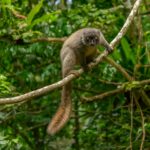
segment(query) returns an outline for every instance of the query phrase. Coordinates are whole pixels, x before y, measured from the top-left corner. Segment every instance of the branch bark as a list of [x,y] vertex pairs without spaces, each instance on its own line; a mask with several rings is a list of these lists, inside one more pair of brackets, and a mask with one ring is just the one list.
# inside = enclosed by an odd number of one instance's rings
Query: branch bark
[[[61,87],[69,82],[75,78],[79,77],[83,72],[82,68],[77,71],[78,73],[78,77],[77,75],[71,74],[65,78],[55,83],[44,87],[30,92],[19,96],[8,98],[0,98],[0,104],[12,104],[20,102],[29,100],[30,99],[37,98],[35,97],[41,96],[48,93],[49,92],[57,88]],[[142,0],[137,0],[134,5],[125,23],[120,31],[110,44],[111,47],[113,48],[119,43],[121,39],[125,34],[127,31],[127,30],[131,24],[136,14]],[[89,67],[92,68],[99,64],[101,61],[102,63],[103,58],[109,55],[109,52],[105,50],[104,52],[97,57],[94,63],[93,62],[89,64]]]
[[[126,92],[127,90],[122,86],[119,88],[117,88],[113,90],[106,92],[105,92],[101,94],[89,97],[85,97],[81,98],[83,99],[83,102],[90,102],[98,100],[101,100],[107,97],[109,97],[117,94]],[[150,79],[148,80],[138,81],[139,83],[138,84],[138,89],[140,85],[141,88],[142,87],[147,84],[150,84]],[[123,83],[123,85],[130,83],[130,80],[129,82]],[[132,89],[136,89],[137,87],[134,87],[129,90],[132,91]]]
[[58,38],[47,38],[43,37],[43,38],[32,39],[29,43],[42,42],[51,42],[49,43],[54,42],[64,42],[67,38],[68,37]]

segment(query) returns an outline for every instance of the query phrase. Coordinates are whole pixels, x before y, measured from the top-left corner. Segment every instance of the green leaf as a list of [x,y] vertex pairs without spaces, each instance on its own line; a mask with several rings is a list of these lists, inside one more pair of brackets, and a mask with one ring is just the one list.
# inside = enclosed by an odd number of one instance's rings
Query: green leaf
[[131,91],[132,89],[141,88],[141,86],[139,82],[140,81],[133,81],[131,82],[125,83],[121,86],[126,90],[124,91]]
[[3,4],[6,4],[11,5],[11,0],[1,0],[2,5]]
[[43,4],[43,0],[41,0],[30,12],[27,17],[27,24],[30,25],[34,17],[39,11],[41,8]]
[[45,21],[50,20],[51,22],[56,20],[57,18],[56,14],[60,13],[60,11],[54,11],[56,12],[46,14],[41,17],[34,20],[33,21],[30,26],[30,28],[31,28],[37,24],[39,24],[41,22]]
[[26,31],[28,32],[24,32],[22,35],[22,38],[25,39],[36,36],[42,35],[43,34],[39,31]]
[[116,48],[113,50],[116,52],[112,53],[112,56],[114,59],[119,61],[121,58],[119,50]]
[[122,38],[121,43],[121,45],[123,49],[124,54],[126,59],[131,60],[134,65],[135,63],[135,61],[134,56],[132,51],[133,51],[130,46],[130,45],[127,40],[126,38]]

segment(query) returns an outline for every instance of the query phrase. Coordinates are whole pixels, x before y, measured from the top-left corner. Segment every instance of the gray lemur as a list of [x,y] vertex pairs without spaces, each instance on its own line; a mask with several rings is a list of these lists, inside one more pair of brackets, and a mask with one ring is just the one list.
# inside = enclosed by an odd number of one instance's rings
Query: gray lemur
[[[93,28],[85,28],[77,31],[72,34],[64,43],[60,53],[62,68],[62,76],[63,78],[70,74],[74,69],[74,66],[80,64],[85,71],[88,69],[87,64],[92,61],[97,53],[97,49],[96,47],[97,45],[101,45],[105,47],[107,51],[112,51],[112,48],[111,48],[106,40],[100,30]],[[72,108],[71,95],[71,82],[70,82],[63,86],[62,91],[61,98],[61,102],[59,107],[56,113],[52,119],[49,125],[48,124],[47,132],[52,135],[59,131],[65,124],[68,120],[69,120]]]

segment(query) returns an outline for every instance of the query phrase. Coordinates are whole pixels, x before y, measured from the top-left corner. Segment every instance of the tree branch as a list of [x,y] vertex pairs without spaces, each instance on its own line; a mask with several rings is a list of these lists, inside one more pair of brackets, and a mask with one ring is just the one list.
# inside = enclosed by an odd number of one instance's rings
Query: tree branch
[[134,87],[129,90],[129,89],[126,90],[124,86],[125,85],[130,84],[130,82],[127,82],[123,83],[123,85],[119,88],[117,88],[113,90],[107,92],[101,93],[101,94],[89,97],[83,97],[82,99],[86,101],[84,102],[89,102],[97,100],[101,100],[107,97],[115,95],[119,93],[122,93],[128,91],[132,91],[130,90],[135,89],[141,87],[142,87],[147,84],[150,84],[150,79],[147,80],[139,81],[138,80],[138,85]]
[[81,98],[85,101],[82,102],[92,102],[96,100],[102,100],[107,97],[118,94],[119,93],[123,93],[125,91],[124,88],[121,87],[121,88],[116,89],[111,91],[105,92],[101,94],[93,96],[94,97],[85,97]]
[[[57,88],[61,87],[69,82],[75,78],[79,77],[83,72],[83,70],[81,69],[76,72],[78,72],[78,76],[73,74],[71,74],[60,81],[58,81],[58,82],[44,87],[30,92],[19,96],[8,98],[1,98],[0,100],[0,104],[10,104],[17,103],[23,101],[24,101],[35,98],[42,95],[46,94],[51,91]],[[122,28],[118,34],[110,44],[111,47],[113,48],[119,43],[121,39],[125,34],[130,25],[134,18],[134,17],[136,14],[142,0],[137,0],[134,5],[125,23]],[[94,63],[90,63],[89,66],[91,68],[95,67],[97,65],[101,62],[102,62],[103,58],[107,56],[109,53],[109,52],[105,50],[102,54],[97,57]]]
[[44,37],[42,38],[32,39],[29,43],[42,42],[64,42],[67,38],[68,37],[58,38],[51,38],[53,37],[49,38]]

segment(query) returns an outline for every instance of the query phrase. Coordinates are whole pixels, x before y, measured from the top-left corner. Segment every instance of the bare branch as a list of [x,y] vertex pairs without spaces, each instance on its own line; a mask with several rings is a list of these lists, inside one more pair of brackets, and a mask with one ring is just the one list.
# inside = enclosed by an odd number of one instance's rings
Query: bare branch
[[125,91],[122,87],[111,91],[110,91],[97,95],[96,95],[92,97],[85,97],[81,98],[85,101],[82,102],[91,102],[97,100],[102,100],[107,97],[118,94],[119,93],[123,93]]
[[67,38],[68,37],[58,38],[48,38],[44,37],[42,38],[32,39],[29,43],[42,42],[64,42]]
[[[12,104],[20,102],[38,97],[44,95],[53,90],[57,88],[61,87],[66,84],[71,80],[75,78],[76,77],[72,74],[63,79],[55,83],[44,87],[33,91],[27,93],[19,96],[8,98],[0,98],[0,104]],[[80,71],[79,69],[80,74],[84,71],[80,69]]]
[[[81,98],[86,101],[84,102],[89,102],[97,100],[101,100],[107,97],[112,96],[117,94],[122,93],[126,91],[123,86],[124,85],[129,83],[131,82],[127,82],[123,83],[123,85],[119,88],[117,88],[113,90],[99,94],[94,96],[89,97],[85,97]],[[137,86],[139,89],[139,84],[141,88],[142,87],[145,85],[150,84],[150,79],[147,80],[139,81],[138,80],[138,85],[134,87],[133,88],[137,88]],[[131,90],[133,89],[131,87],[130,91]],[[149,105],[148,103],[147,105]]]
[[105,57],[104,60],[106,61],[118,70],[118,71],[122,73],[125,78],[129,81],[130,81],[134,80],[132,78],[121,65],[117,64],[114,60],[108,57]]
[[142,138],[140,148],[140,150],[143,150],[143,147],[145,139],[146,133],[145,128],[144,124],[145,126],[145,121],[143,112],[137,98],[136,97],[135,93],[133,93],[133,95],[135,98],[135,102],[140,111],[142,122],[141,120],[142,128]]
[[117,45],[118,42],[120,42],[121,38],[124,36],[127,31],[127,30],[131,24],[134,18],[137,13],[139,7],[142,1],[143,0],[136,0],[136,1],[127,19],[125,23],[122,28],[118,34],[111,43],[112,48],[113,47],[116,45]]

